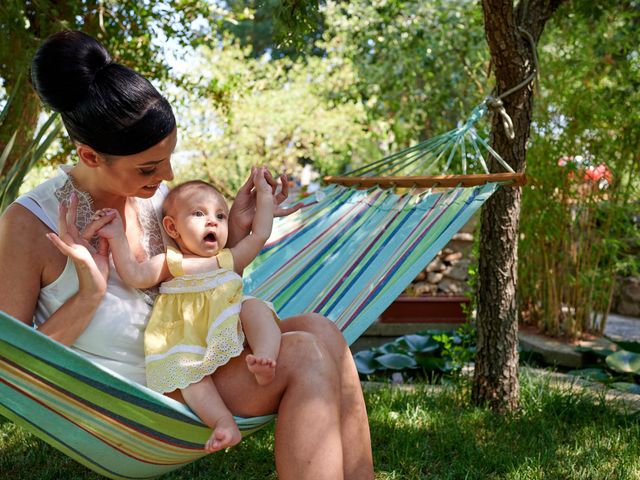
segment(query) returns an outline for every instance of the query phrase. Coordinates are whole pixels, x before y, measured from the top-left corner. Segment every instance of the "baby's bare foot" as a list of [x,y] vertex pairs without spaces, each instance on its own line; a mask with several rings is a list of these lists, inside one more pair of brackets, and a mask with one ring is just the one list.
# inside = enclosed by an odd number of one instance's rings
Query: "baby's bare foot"
[[247,366],[249,371],[255,375],[257,383],[260,385],[266,385],[274,379],[275,375],[276,361],[270,358],[260,356],[251,354],[246,355]]
[[205,450],[210,453],[233,446],[240,442],[241,438],[241,434],[237,425],[232,417],[224,417],[219,419],[210,437],[205,445]]

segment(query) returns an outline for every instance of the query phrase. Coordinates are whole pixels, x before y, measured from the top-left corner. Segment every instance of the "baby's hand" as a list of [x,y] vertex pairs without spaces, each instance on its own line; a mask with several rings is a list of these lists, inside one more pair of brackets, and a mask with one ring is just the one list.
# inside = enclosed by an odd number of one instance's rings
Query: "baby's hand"
[[101,237],[107,239],[112,239],[125,234],[124,227],[120,214],[117,210],[109,208],[104,208],[96,211],[92,217],[92,221],[87,228],[90,228],[92,224],[100,222],[101,219],[106,216],[112,217],[111,221],[97,230],[95,233]]
[[268,182],[266,178],[266,169],[263,167],[255,167],[253,171],[253,182],[257,193],[268,194],[273,195],[273,188]]

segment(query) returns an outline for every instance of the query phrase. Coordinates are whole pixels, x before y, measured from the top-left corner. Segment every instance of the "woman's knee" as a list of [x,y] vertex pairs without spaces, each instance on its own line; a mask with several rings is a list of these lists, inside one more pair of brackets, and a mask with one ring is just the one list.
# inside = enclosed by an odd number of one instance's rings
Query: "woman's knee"
[[282,322],[283,331],[299,331],[312,333],[322,341],[334,343],[344,343],[344,338],[339,328],[330,320],[321,314],[315,313],[307,313],[289,318]]
[[305,331],[294,331],[283,333],[282,338],[278,364],[282,361],[288,362],[294,365],[298,362],[302,361],[315,363],[318,362],[322,363],[326,353],[326,348],[317,336],[312,333]]
[[278,359],[278,369],[285,371],[288,376],[292,378],[300,377],[309,378],[314,378],[319,381],[327,382],[331,383],[338,380],[339,374],[335,361],[322,341],[314,334],[303,331],[286,332],[282,336],[280,352]]

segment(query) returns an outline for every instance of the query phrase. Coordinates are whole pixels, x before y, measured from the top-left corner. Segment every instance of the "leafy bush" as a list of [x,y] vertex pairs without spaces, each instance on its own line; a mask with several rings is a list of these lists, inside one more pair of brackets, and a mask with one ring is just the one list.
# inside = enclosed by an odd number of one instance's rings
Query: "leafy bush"
[[[44,155],[61,130],[62,125],[58,118],[58,114],[54,113],[36,131],[31,141],[12,165],[5,174],[1,174],[8,159],[14,147],[14,143],[19,131],[14,132],[11,138],[0,153],[0,214],[16,198],[25,176],[31,169]],[[0,127],[7,117],[10,106],[16,99],[16,95],[21,79],[20,79],[0,112]]]
[[[554,33],[545,36],[539,47],[541,61],[544,65],[545,81],[536,106],[527,173],[532,182],[523,191],[520,230],[518,277],[523,321],[539,326],[547,334],[578,337],[585,332],[603,334],[615,287],[615,275],[632,275],[638,271],[637,240],[640,236],[639,228],[631,220],[639,198],[637,147],[640,137],[638,109],[634,108],[640,99],[637,81],[640,63],[637,55],[632,54],[638,47],[629,34],[640,18],[638,9],[622,9],[595,3],[570,15],[557,14],[548,26]],[[604,99],[594,109],[584,98]]]
[[585,347],[578,347],[578,350],[587,353],[593,365],[588,368],[570,371],[572,375],[592,381],[602,383],[614,388],[630,393],[640,394],[640,342],[620,341],[616,343],[620,350],[600,349]]
[[430,329],[402,336],[381,346],[353,354],[358,372],[363,378],[376,377],[385,377],[396,371],[406,371],[409,376],[436,381],[444,375],[454,375],[460,372],[463,367],[475,358],[476,330],[471,324],[466,324],[453,331],[434,330]]

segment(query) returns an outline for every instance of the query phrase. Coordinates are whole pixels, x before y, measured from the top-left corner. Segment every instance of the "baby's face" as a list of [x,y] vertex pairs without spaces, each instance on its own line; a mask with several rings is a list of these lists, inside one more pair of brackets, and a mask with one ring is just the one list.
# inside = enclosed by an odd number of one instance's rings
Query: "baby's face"
[[175,198],[173,212],[169,213],[175,224],[175,234],[170,233],[184,254],[191,254],[203,257],[210,257],[216,255],[226,244],[228,236],[228,207],[223,197],[215,191],[209,188],[194,188],[183,191]]

